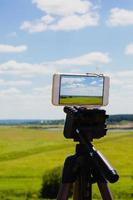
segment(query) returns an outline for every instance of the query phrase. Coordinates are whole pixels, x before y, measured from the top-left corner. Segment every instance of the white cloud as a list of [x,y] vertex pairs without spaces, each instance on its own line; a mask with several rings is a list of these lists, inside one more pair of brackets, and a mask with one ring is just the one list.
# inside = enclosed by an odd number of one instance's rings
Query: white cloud
[[110,26],[115,26],[113,27],[120,26],[124,26],[133,25],[133,10],[129,10],[117,8],[113,8],[112,10],[111,8],[109,19],[107,20],[107,24]]
[[82,14],[87,12],[92,6],[91,2],[86,0],[82,1],[84,0],[66,0],[68,1],[64,0],[53,0],[55,1],[51,0],[33,0],[33,4],[34,3],[36,4],[38,8],[47,13],[53,14],[54,15],[65,16],[72,15],[74,13]]
[[47,86],[38,87],[34,88],[33,91],[34,95],[40,96],[45,97],[43,96],[50,97],[52,89],[52,85],[45,85]]
[[24,95],[17,95],[11,96],[13,95],[5,96],[0,96],[1,100],[0,108],[1,112],[0,118],[3,119],[54,119],[63,118],[65,114],[64,115],[63,109],[61,106],[60,108],[58,107],[52,106],[50,98],[46,98],[45,94],[44,96],[40,98],[40,96],[30,95],[22,94]]
[[50,64],[36,64],[24,63],[20,63],[14,60],[10,60],[12,61],[9,61],[5,63],[0,64],[0,73],[13,74],[18,74],[27,75],[27,74],[31,75],[31,74],[35,75],[48,74],[53,72],[54,71],[55,73],[55,68],[51,66],[48,65]]
[[46,30],[48,29],[48,25],[52,23],[54,20],[55,19],[51,16],[49,15],[45,15],[47,16],[44,16],[40,19],[36,20],[33,22],[27,21],[23,22],[23,23],[20,28],[20,29],[25,30],[26,30],[31,33],[37,32],[41,32]]
[[46,30],[61,31],[59,30],[66,31],[77,30],[85,27],[92,26],[97,26],[99,22],[99,16],[96,10],[96,9],[90,1],[86,0],[58,0],[53,0],[55,1],[49,0],[34,0],[31,2],[35,3],[40,10],[44,11],[44,16],[41,18],[37,20],[33,21],[24,21],[20,27],[20,29],[27,31],[30,33],[37,32],[41,32]]
[[26,45],[14,46],[10,45],[0,44],[0,53],[20,53],[27,50],[27,46]]
[[122,94],[124,95],[121,94],[120,95],[118,91],[117,93],[113,94],[114,93],[110,94],[110,95],[109,105],[103,109],[106,109],[107,111],[107,113],[112,114],[132,114],[133,112],[132,106],[133,98],[132,96],[126,95],[126,93]]
[[55,24],[50,26],[49,29],[56,31],[61,30],[68,31],[72,30],[76,30],[89,26],[96,26],[98,21],[98,16],[94,18],[89,14],[85,14],[83,15],[72,15],[65,17],[64,17],[61,19]]
[[35,22],[25,21],[23,23],[20,28],[21,30],[25,30],[29,32],[30,33],[38,32],[42,32],[42,31],[46,30],[46,25],[41,22],[41,20],[36,20]]
[[109,75],[111,79],[110,80],[111,83],[110,84],[111,89],[113,94],[118,96],[120,95],[121,97],[122,95],[124,99],[127,96],[132,96],[133,86],[133,70],[125,70],[123,71],[112,73],[109,74]]
[[16,87],[21,86],[27,86],[32,84],[32,82],[28,80],[18,80],[14,81],[16,80],[11,81],[7,81],[7,80],[0,79],[0,86],[18,86]]
[[[15,83],[11,85],[7,84],[4,86],[9,86],[5,89],[0,90],[0,96],[10,97],[13,98],[11,97],[15,98],[13,97],[22,98],[37,98],[35,99],[44,98],[42,99],[46,98],[46,99],[50,98],[51,93],[52,89],[52,87],[53,86],[49,85],[38,87],[31,87],[31,89],[28,93],[24,90],[18,89],[17,85],[16,83],[18,82],[19,84],[19,81],[14,82]],[[20,85],[23,85],[24,81],[20,81]],[[1,79],[0,82],[1,84]]]
[[126,80],[131,79],[132,79],[133,75],[133,70],[125,70],[121,71],[118,72],[117,70],[116,73],[110,73],[108,74],[112,77],[117,77],[119,80],[119,78],[123,80],[123,82],[126,78]]
[[[75,66],[85,66],[94,65],[96,66],[100,64],[106,64],[110,62],[110,58],[107,53],[97,52],[92,52],[78,57],[63,59],[58,60],[50,62],[44,63],[46,62],[37,64],[24,63],[18,62],[14,60],[11,60],[7,62],[0,64],[0,73],[3,74],[12,74],[31,75],[43,75],[52,74],[58,72],[62,72],[75,69]],[[67,68],[66,66],[67,64]]]
[[62,79],[62,84],[67,84],[72,85],[70,84],[80,83],[84,81],[85,80],[82,76],[82,78],[71,78],[73,77],[69,78],[65,77]]
[[125,54],[128,55],[133,55],[133,44],[129,44],[129,46],[128,44],[125,50]]
[[5,96],[3,97],[7,96],[11,97],[12,96],[20,95],[21,93],[22,92],[18,89],[14,87],[13,87],[3,90],[0,91],[0,97]]
[[109,53],[95,52],[90,52],[90,53],[77,57],[73,58],[63,59],[56,61],[55,60],[55,64],[62,65],[85,65],[100,64],[100,63],[105,64],[109,63],[111,59],[110,58],[108,54]]
[[[62,110],[63,109],[55,108],[51,103],[51,86],[48,85],[44,87],[36,88],[32,89],[27,93],[18,89],[14,87],[9,88],[4,90],[0,90],[0,97],[1,101],[0,105],[1,115],[0,117],[4,119],[4,118],[7,119],[11,118],[12,119],[20,119],[18,118],[25,119],[30,119],[35,118],[33,119],[42,118],[47,119],[51,118],[53,119],[62,117],[64,114]],[[52,116],[51,114],[52,112]]]
[[109,113],[114,114],[132,114],[133,112],[132,105],[133,101],[133,97],[132,93],[133,89],[133,70],[124,70],[122,71],[117,71],[109,73],[108,74],[110,77],[110,84],[109,105],[106,107],[105,108]]

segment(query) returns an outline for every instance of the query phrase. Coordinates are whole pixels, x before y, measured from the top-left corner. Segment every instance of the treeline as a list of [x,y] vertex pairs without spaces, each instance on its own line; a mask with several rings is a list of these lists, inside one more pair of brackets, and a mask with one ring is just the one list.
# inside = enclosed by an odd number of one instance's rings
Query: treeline
[[133,121],[133,115],[131,114],[122,114],[120,115],[110,115],[107,121],[109,121],[107,122],[112,124],[113,123],[118,123],[122,121]]
[[[107,120],[108,123],[111,124],[119,123],[123,121],[127,121],[128,123],[128,121],[133,122],[133,114],[120,114],[122,115],[118,114],[120,115],[110,115],[108,119]],[[47,120],[49,121],[44,121],[44,123],[49,125],[54,124],[58,125],[56,124],[62,124],[62,126],[65,122],[65,120]]]
[[[46,120],[39,119],[35,120],[0,120],[0,125],[64,125],[65,121],[64,119],[56,120]],[[132,123],[133,119],[133,114],[124,114],[120,115],[110,115],[107,121],[108,121],[109,124],[121,123],[119,122],[123,121],[131,121]]]
[[27,119],[23,120],[18,120],[14,119],[16,120],[0,120],[0,125],[10,125],[10,126],[14,125],[12,126],[17,125],[60,125],[64,124],[64,119],[56,120],[44,120],[40,119],[34,120]]
[[[109,124],[119,123],[120,122],[124,121],[128,121],[132,122],[133,120],[133,114],[120,114],[122,115],[118,114],[120,115],[110,115],[108,119],[107,120]],[[49,125],[56,124],[54,125],[62,124],[62,126],[65,122],[65,120],[49,120],[45,121],[44,119],[44,124]]]
[[57,125],[63,125],[65,121],[66,120],[63,119],[59,120],[45,120],[41,123],[44,125],[54,125],[52,124]]

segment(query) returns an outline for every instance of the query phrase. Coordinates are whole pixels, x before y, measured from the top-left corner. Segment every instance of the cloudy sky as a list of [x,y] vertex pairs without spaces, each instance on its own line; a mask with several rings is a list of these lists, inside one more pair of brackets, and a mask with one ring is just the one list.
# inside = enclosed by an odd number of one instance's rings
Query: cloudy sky
[[56,72],[73,73],[84,73],[89,72],[102,73],[110,76],[111,80],[109,105],[105,108],[109,114],[129,113],[133,113],[133,1],[129,0],[112,0],[110,1],[104,0],[29,0],[1,0],[0,3],[0,119],[22,119],[37,118],[50,119],[61,118],[64,116],[62,108],[52,106],[51,101],[51,94],[52,74]]
[[61,76],[61,80],[60,95],[67,96],[98,96],[102,97],[103,95],[103,77],[89,77],[71,76]]

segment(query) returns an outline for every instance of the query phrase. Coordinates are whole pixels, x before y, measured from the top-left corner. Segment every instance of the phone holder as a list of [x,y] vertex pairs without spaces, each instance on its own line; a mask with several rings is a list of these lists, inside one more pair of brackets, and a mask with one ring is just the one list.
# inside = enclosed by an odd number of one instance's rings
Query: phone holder
[[67,114],[64,129],[64,136],[67,138],[71,138],[75,140],[73,141],[79,141],[79,139],[76,132],[77,128],[79,130],[84,138],[90,141],[91,141],[95,138],[97,139],[102,137],[105,135],[106,135],[107,130],[106,125],[106,119],[109,117],[106,114],[105,110],[95,109],[89,109],[82,107],[71,107],[65,106],[64,108],[64,112]]

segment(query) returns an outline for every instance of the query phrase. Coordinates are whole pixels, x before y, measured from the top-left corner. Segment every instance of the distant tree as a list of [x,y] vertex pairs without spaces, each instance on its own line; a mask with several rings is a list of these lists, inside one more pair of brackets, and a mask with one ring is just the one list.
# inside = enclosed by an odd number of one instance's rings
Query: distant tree
[[130,115],[124,114],[126,115],[123,114],[121,115],[110,115],[107,121],[109,122],[107,123],[118,123],[122,121],[133,121],[133,115],[132,114]]

